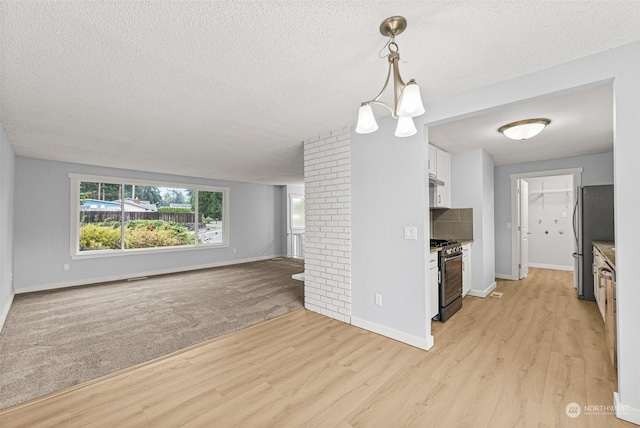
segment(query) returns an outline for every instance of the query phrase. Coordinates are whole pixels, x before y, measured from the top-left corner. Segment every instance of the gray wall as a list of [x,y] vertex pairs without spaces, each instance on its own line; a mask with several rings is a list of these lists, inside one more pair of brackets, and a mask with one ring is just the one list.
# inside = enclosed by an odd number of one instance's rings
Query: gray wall
[[[352,276],[352,322],[364,321],[371,327],[400,333],[417,339],[423,345],[431,340],[429,318],[427,314],[428,285],[425,273],[428,232],[424,227],[428,218],[428,203],[425,199],[425,172],[424,157],[425,145],[421,125],[416,136],[405,138],[394,137],[396,121],[388,117],[379,121],[380,129],[374,133],[362,135],[351,132]],[[404,226],[415,226],[418,231],[418,240],[404,240]],[[382,306],[375,305],[375,294],[382,294]]]
[[[486,151],[482,150],[482,193],[483,197],[482,214],[483,248],[483,284],[490,286],[482,290],[487,290],[495,284],[495,215],[494,160]],[[472,257],[474,257],[473,249],[472,251]]]
[[582,181],[583,185],[613,184],[614,180],[613,169],[613,153],[601,154],[544,161],[501,166],[495,167],[495,234],[496,246],[495,250],[496,272],[499,276],[511,277],[512,254],[511,230],[507,228],[507,223],[511,223],[511,185],[510,174],[556,170],[583,167]]
[[[15,236],[19,236],[14,245],[14,284],[17,292],[51,288],[197,268],[282,255],[286,252],[284,222],[284,192],[282,186],[274,186],[212,180],[141,172],[48,161],[16,156],[15,193]],[[70,188],[69,173],[81,173],[182,183],[230,187],[230,247],[148,254],[138,254],[90,259],[72,260],[70,256]],[[70,271],[63,271],[63,264],[70,264]]]
[[494,168],[493,159],[483,148],[467,152],[451,154],[451,196],[452,208],[473,208],[473,242],[471,246],[472,282],[471,294],[484,297],[493,285],[495,281],[494,238]]
[[13,252],[13,223],[15,158],[13,151],[3,127],[0,125],[0,330],[1,330],[13,296],[13,286],[12,282],[14,257]]

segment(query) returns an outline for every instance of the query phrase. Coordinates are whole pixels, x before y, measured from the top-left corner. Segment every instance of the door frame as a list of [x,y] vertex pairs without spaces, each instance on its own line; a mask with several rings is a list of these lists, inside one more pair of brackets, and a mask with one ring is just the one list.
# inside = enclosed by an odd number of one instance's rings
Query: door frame
[[574,201],[577,196],[577,188],[582,186],[582,177],[583,167],[572,168],[521,173],[510,174],[511,186],[511,252],[512,256],[511,277],[506,279],[519,280],[519,270],[518,266],[520,259],[520,249],[519,234],[517,228],[519,211],[517,193],[517,183],[518,179],[523,179],[562,175],[573,175]]
[[[517,279],[524,279],[528,274],[523,275],[522,257],[523,241],[524,241],[523,234],[525,228],[528,235],[528,223],[525,227],[522,221],[523,206],[526,206],[527,216],[527,222],[528,220],[528,209],[529,205],[528,198],[529,193],[528,190],[528,182],[523,178],[518,178],[516,182],[517,191],[520,190],[516,196],[517,210],[517,228],[515,229],[518,235],[518,268]],[[522,187],[524,183],[526,183],[527,191],[526,197],[527,199],[523,201]],[[527,256],[526,264],[527,266],[527,274],[528,272],[528,254]],[[528,236],[527,237],[527,247],[528,245]],[[528,247],[527,249],[527,255],[528,253]]]

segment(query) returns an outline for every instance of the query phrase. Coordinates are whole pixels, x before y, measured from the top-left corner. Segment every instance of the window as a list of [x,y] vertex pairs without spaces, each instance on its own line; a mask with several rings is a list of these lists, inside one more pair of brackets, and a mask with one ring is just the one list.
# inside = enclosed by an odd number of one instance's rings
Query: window
[[289,194],[289,227],[290,229],[288,235],[289,239],[287,251],[288,256],[296,258],[304,258],[304,243],[305,221],[305,200],[303,195],[299,195]]
[[304,230],[305,226],[305,209],[304,211],[305,203],[304,196],[296,195],[290,195],[290,226],[292,230]]
[[127,254],[142,252],[221,247],[227,247],[229,242],[228,223],[229,189],[221,187],[184,185],[178,184],[70,174],[71,184],[71,257],[90,257]]

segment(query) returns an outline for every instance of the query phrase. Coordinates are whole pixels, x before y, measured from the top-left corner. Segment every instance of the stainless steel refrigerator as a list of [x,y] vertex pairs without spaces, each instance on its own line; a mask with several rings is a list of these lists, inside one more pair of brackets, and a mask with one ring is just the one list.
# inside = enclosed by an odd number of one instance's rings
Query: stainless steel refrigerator
[[595,300],[594,287],[592,241],[614,241],[614,185],[599,185],[597,186],[587,186],[579,187],[573,213],[573,227],[575,242],[575,251],[573,255],[575,259],[575,269],[574,279],[579,299],[587,300]]

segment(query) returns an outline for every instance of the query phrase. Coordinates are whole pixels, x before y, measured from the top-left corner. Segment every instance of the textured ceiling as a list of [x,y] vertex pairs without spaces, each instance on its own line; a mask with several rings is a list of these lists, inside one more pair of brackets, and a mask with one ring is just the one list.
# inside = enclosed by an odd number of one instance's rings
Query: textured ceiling
[[[487,113],[428,128],[429,142],[452,154],[482,148],[492,155],[496,166],[524,162],[529,162],[610,152],[613,150],[613,90],[611,82],[596,86],[536,99]],[[539,135],[526,141],[516,141],[508,139],[497,131],[502,125],[528,118],[547,118],[552,121]]]
[[1,0],[0,5],[0,118],[17,155],[80,163],[191,176],[277,184],[302,182],[302,140],[355,123],[359,103],[374,96],[383,84],[387,62],[377,56],[386,41],[378,32],[379,23],[388,16],[403,15],[408,19],[408,28],[397,40],[401,51],[403,77],[417,79],[426,103],[525,74],[640,39],[640,2],[632,1],[511,1],[314,1],[11,1]]

